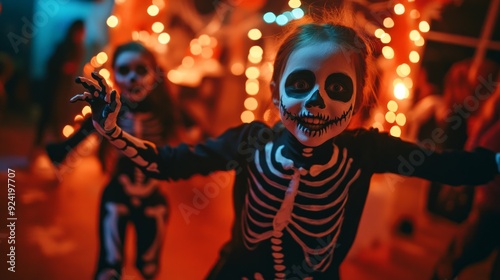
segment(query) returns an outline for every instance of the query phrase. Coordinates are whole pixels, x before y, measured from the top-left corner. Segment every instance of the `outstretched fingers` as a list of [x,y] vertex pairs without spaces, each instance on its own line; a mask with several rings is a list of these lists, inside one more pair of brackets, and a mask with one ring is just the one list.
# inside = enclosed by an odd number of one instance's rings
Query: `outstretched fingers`
[[71,103],[74,103],[78,101],[85,101],[90,102],[91,99],[92,101],[93,96],[92,94],[88,92],[83,92],[85,93],[78,94],[72,97],[70,100]]
[[101,92],[102,88],[98,85],[92,80],[81,76],[76,78],[76,83],[80,84],[87,90],[91,93],[93,93],[97,92],[97,93]]
[[91,75],[98,83],[101,89],[107,93],[109,88],[110,88],[107,83],[105,78],[97,72],[92,72]]

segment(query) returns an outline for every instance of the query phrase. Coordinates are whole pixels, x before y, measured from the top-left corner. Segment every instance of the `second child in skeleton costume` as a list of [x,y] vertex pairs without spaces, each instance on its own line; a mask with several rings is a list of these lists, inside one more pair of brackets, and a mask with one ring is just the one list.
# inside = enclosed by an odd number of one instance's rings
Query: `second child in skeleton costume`
[[[165,227],[169,212],[169,208],[164,195],[159,188],[157,180],[148,177],[127,158],[122,156],[118,160],[110,181],[103,191],[100,208],[99,227],[100,249],[98,266],[95,279],[121,279],[121,270],[123,263],[126,226],[130,222],[134,224],[137,237],[136,244],[136,265],[145,279],[152,279],[157,274],[161,249],[165,235]],[[112,64],[114,81],[123,95],[120,100],[125,103],[120,112],[120,116],[117,121],[124,130],[131,134],[145,139],[159,145],[163,145],[172,142],[174,134],[174,107],[163,77],[153,54],[142,45],[136,42],[130,42],[117,47],[113,57]],[[74,146],[90,133],[86,121],[79,132],[65,143],[56,146]],[[76,81],[88,86],[85,78],[80,78]]]
[[161,179],[176,180],[198,174],[207,174],[219,170],[234,170],[236,174],[233,197],[235,217],[231,240],[222,248],[219,259],[207,279],[338,279],[340,266],[354,241],[367,195],[371,176],[375,173],[390,172],[414,176],[456,185],[465,184],[475,185],[489,181],[498,173],[500,155],[483,149],[470,153],[460,151],[441,153],[433,152],[372,129],[345,130],[353,115],[362,105],[369,87],[369,63],[371,52],[364,39],[346,22],[315,22],[311,20],[293,28],[285,38],[277,53],[271,85],[275,102],[280,112],[281,122],[272,128],[261,122],[254,122],[229,129],[220,136],[193,147],[186,145],[157,147],[152,143],[132,137],[116,125],[115,118],[120,104],[118,94],[110,89],[101,77],[93,75],[97,82],[86,81],[94,90],[73,97],[72,101],[85,100],[91,103],[95,128],[148,174]]

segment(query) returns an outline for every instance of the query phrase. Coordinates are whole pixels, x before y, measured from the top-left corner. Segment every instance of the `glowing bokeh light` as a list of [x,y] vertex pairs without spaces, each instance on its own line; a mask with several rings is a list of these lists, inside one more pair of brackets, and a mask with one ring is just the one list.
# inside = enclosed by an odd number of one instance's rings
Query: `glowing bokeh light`
[[110,77],[110,73],[108,69],[104,68],[100,70],[99,69],[99,74],[106,79],[109,79]]
[[260,63],[262,60],[262,56],[255,57],[250,54],[248,56],[248,61],[255,64]]
[[395,125],[396,126],[391,127],[390,131],[390,135],[394,136],[395,137],[400,137],[401,135],[401,129],[400,127]]
[[384,27],[389,28],[390,28],[394,27],[394,23],[395,24],[393,19],[389,17],[388,17],[384,19],[383,22]]
[[408,89],[413,87],[413,80],[409,77],[405,77],[403,80],[404,85],[408,88]]
[[394,87],[394,95],[397,99],[402,100],[408,97],[409,95],[409,91],[403,83],[397,83]]
[[394,6],[394,11],[397,15],[401,15],[405,12],[405,8],[403,4],[399,3]]
[[299,19],[303,17],[305,15],[304,11],[300,8],[296,8],[294,9],[293,9],[291,13],[292,13],[292,14],[295,19]]
[[245,74],[248,79],[257,79],[259,77],[260,73],[259,69],[257,67],[253,66],[246,68]]
[[159,34],[158,39],[159,43],[163,44],[167,44],[170,40],[170,35],[168,33],[162,32],[164,33]]
[[101,64],[101,65],[105,63],[108,59],[108,56],[105,52],[101,52],[96,55],[96,59],[97,63]]
[[393,49],[389,46],[385,46],[382,48],[382,52],[383,56],[387,59],[390,59],[394,58],[394,54],[395,54]]
[[249,50],[249,54],[254,57],[262,57],[263,53],[263,49],[259,46],[255,45],[256,46],[252,46]]
[[253,113],[254,112],[248,111],[243,111],[240,117],[242,122],[245,123],[249,123],[253,121],[254,121],[255,117]]
[[426,32],[430,31],[430,26],[428,22],[426,21],[421,21],[419,24],[419,29],[420,31],[425,33]]
[[390,111],[388,111],[385,115],[385,120],[389,123],[394,123],[396,119],[396,114],[394,112]]
[[409,65],[405,63],[403,63],[397,67],[396,72],[400,77],[404,77],[408,76],[411,72],[411,69]]
[[253,80],[247,80],[246,84],[245,85],[245,89],[247,94],[250,95],[256,95],[259,91],[259,84],[258,80],[257,80],[251,79]]
[[118,18],[114,15],[110,15],[112,16],[109,16],[106,22],[109,27],[112,28],[116,27],[117,26],[119,22]]
[[283,26],[287,24],[288,23],[288,19],[285,15],[281,14],[276,17],[276,23],[281,26]]
[[385,31],[382,29],[381,28],[377,28],[374,32],[375,37],[380,38],[385,34]]
[[300,0],[289,0],[288,4],[291,9],[292,7],[292,9],[300,7],[302,3],[301,2]]
[[391,37],[388,33],[384,33],[381,38],[380,37],[381,42],[386,44],[390,42],[391,41]]
[[163,23],[159,22],[154,22],[152,25],[152,31],[156,33],[160,33],[164,30],[164,26]]
[[389,111],[396,112],[398,109],[398,105],[396,101],[392,100],[390,100],[387,104],[387,108]]
[[158,6],[154,5],[150,5],[147,9],[147,13],[151,16],[154,16],[158,15],[159,11],[159,10]]
[[404,126],[406,123],[406,117],[403,113],[399,113],[398,115],[397,113],[396,119],[396,123],[400,126]]
[[414,63],[415,63],[419,62],[420,58],[420,57],[419,53],[415,51],[411,51],[409,55],[409,60]]
[[203,34],[199,36],[198,41],[201,46],[209,46],[210,44],[210,36],[207,35],[207,34]]
[[421,35],[420,38],[413,43],[417,46],[423,46],[425,43],[425,41],[423,37]]
[[254,110],[258,107],[258,103],[256,99],[253,97],[249,97],[245,99],[244,103],[244,107],[248,110]]
[[72,135],[74,133],[75,129],[70,125],[66,125],[66,127],[65,125],[62,131],[62,134],[66,137],[68,137]]
[[410,16],[412,19],[416,19],[420,17],[420,12],[416,9],[412,9],[414,10],[410,11]]
[[249,38],[249,39],[254,40],[259,40],[262,36],[262,34],[260,30],[256,28],[249,30],[248,34],[247,34]]
[[277,18],[275,14],[271,12],[268,12],[263,15],[263,20],[267,23],[273,23],[276,19]]
[[91,113],[91,107],[88,105],[87,105],[83,107],[81,113],[82,111],[82,115],[85,116]]
[[420,33],[416,30],[412,30],[411,32],[410,30],[409,37],[412,41],[416,41],[420,39],[421,37]]
[[230,69],[232,74],[238,76],[243,74],[245,70],[244,65],[241,63],[237,62],[232,64]]

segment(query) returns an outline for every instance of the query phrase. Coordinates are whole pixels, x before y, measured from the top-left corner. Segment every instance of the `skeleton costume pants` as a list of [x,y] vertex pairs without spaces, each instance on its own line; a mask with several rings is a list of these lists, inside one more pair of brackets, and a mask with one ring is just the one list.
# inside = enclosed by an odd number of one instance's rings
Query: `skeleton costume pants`
[[102,198],[100,206],[99,230],[100,248],[98,267],[95,279],[121,279],[121,270],[124,258],[124,244],[127,224],[133,224],[136,235],[136,266],[145,279],[150,279],[157,273],[159,264],[158,259],[160,255],[165,233],[165,227],[167,220],[169,207],[165,198],[156,187],[158,182],[151,179],[147,182],[140,185],[131,183],[137,180],[137,175],[130,178],[123,173],[117,173],[105,189]]

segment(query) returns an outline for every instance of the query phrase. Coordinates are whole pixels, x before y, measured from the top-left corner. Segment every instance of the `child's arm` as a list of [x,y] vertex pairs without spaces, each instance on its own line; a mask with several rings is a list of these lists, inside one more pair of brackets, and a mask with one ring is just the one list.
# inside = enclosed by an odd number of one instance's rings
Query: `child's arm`
[[164,179],[180,179],[187,178],[195,174],[207,175],[214,171],[227,170],[243,171],[244,164],[251,160],[255,149],[261,149],[265,140],[262,136],[261,130],[270,131],[269,127],[261,123],[246,124],[226,130],[222,135],[208,140],[204,143],[192,147],[183,143],[176,147],[165,146],[158,148],[152,143],[132,136],[121,129],[117,124],[117,119],[121,104],[118,93],[110,88],[102,77],[93,72],[93,77],[97,82],[81,77],[76,80],[89,91],[72,97],[71,102],[86,101],[91,105],[93,124],[97,131],[107,139],[124,154],[128,157],[150,177]]
[[110,141],[110,143],[118,149],[140,167],[150,173],[160,173],[157,167],[158,153],[155,145],[151,142],[136,138],[125,132],[117,125],[118,116],[121,106],[120,97],[118,93],[110,88],[103,77],[94,72],[91,76],[97,81],[97,85],[94,81],[83,77],[77,77],[76,82],[82,85],[88,91],[81,94],[76,95],[70,100],[71,102],[82,101],[86,101],[90,104],[92,111],[92,119],[94,127],[99,133]]
[[413,176],[450,185],[478,185],[486,183],[494,179],[500,172],[500,154],[483,148],[478,148],[472,152],[460,151],[446,151],[440,152],[436,151],[436,146],[447,136],[437,130],[433,139],[427,139],[422,142],[423,146],[416,145],[388,135],[384,133],[373,133],[366,139],[368,143],[372,144],[370,157],[374,163],[373,169],[377,173],[391,172],[407,176]]

